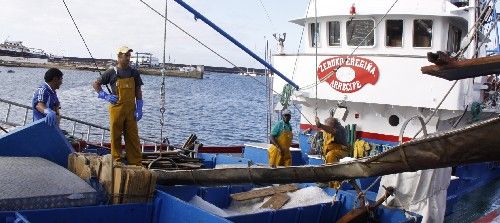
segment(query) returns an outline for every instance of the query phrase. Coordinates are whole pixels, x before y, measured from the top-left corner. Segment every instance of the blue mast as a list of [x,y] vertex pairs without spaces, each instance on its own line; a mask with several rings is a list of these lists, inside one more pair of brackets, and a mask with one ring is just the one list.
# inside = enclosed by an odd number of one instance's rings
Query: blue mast
[[209,20],[197,11],[181,0],[173,0],[190,12],[195,16],[195,19],[200,19],[208,25],[227,39],[244,51],[255,59],[267,68],[271,70],[271,71],[279,76],[289,84],[298,90],[299,86],[285,76],[271,65],[261,58],[254,53],[234,38]]

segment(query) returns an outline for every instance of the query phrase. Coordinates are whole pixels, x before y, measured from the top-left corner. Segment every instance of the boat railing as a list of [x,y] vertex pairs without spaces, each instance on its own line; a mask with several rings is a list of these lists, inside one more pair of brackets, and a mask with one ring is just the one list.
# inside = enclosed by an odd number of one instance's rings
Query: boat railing
[[[98,143],[101,147],[106,145],[105,141],[107,133],[111,131],[109,128],[70,117],[62,115],[60,124],[61,128],[65,127],[69,129],[65,129],[68,134],[73,137],[87,142],[91,142],[92,136],[99,136]],[[0,103],[3,103],[7,105],[5,117],[1,119],[0,123],[12,127],[23,126],[28,124],[28,117],[32,107],[8,100],[0,98]],[[154,147],[154,151],[158,150],[162,144],[158,141],[150,139],[151,138],[140,137],[142,151],[144,151],[146,147]],[[17,123],[13,121],[14,111],[19,117],[18,109],[24,110],[21,119],[22,119],[21,123]],[[65,125],[63,125],[62,121],[66,121]],[[83,130],[81,130],[81,126],[83,126]],[[2,111],[3,109],[1,105]],[[78,128],[80,125],[80,129]]]

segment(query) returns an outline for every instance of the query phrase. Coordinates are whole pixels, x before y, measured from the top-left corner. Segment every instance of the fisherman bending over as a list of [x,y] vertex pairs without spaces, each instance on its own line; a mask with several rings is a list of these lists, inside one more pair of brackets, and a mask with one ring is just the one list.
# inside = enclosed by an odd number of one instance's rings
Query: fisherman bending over
[[[338,162],[343,158],[349,155],[349,150],[347,146],[347,141],[345,128],[341,125],[337,119],[330,117],[325,120],[325,124],[321,123],[318,117],[316,117],[315,120],[317,127],[322,130],[323,134],[323,147],[322,151],[325,158],[326,164],[332,164]],[[336,188],[340,187],[339,182],[335,181],[330,183],[330,187],[334,187]]]
[[49,126],[59,126],[60,114],[59,112],[60,108],[60,102],[57,96],[56,91],[62,84],[63,77],[63,73],[59,69],[55,68],[51,68],[45,73],[44,78],[45,82],[34,92],[32,100],[33,117],[33,121],[40,120],[38,119],[46,118],[45,121]]
[[[143,85],[139,72],[129,66],[132,49],[122,45],[117,51],[117,66],[107,70],[94,82],[93,87],[98,93],[98,98],[106,100],[110,103],[109,107],[110,123],[111,152],[112,156],[115,161],[121,162],[120,158],[122,145],[121,141],[122,133],[124,136],[127,161],[129,165],[141,165],[142,158],[141,149],[138,133],[137,123],[142,117],[142,109],[143,105],[141,85]],[[100,85],[111,84],[112,94],[105,93]]]

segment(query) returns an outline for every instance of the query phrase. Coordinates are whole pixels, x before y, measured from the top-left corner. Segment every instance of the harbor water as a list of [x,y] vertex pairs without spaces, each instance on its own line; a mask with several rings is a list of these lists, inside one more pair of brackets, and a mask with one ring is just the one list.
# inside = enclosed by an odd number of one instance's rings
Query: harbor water
[[[232,74],[206,73],[204,79],[194,79],[171,77],[166,77],[165,121],[164,134],[172,144],[182,144],[191,133],[195,133],[200,141],[206,145],[239,145],[251,142],[265,142],[267,138],[268,126],[267,122],[268,110],[268,102],[265,84],[267,79],[263,76],[253,77],[243,76]],[[62,70],[64,74],[63,79],[63,85],[56,91],[61,102],[61,114],[88,122],[108,127],[108,106],[106,102],[98,98],[91,85],[100,74],[96,72],[73,70]],[[43,82],[43,78],[46,68],[30,68],[0,67],[0,98],[10,100],[25,105],[30,105],[34,90]],[[163,77],[142,75],[144,84],[142,88],[144,101],[143,118],[139,122],[140,137],[159,140],[160,135],[160,88]],[[13,110],[9,122],[21,123],[25,112]],[[3,119],[7,111],[7,104],[0,103],[0,114]],[[294,115],[293,126],[297,132],[299,117]],[[91,135],[91,139],[100,140],[101,131],[96,131],[95,135]],[[87,129],[82,126],[76,131],[82,135],[86,134]],[[62,123],[62,129],[71,130],[71,123]],[[8,73],[7,70],[13,70],[15,73]],[[31,111],[28,120],[31,120]]]

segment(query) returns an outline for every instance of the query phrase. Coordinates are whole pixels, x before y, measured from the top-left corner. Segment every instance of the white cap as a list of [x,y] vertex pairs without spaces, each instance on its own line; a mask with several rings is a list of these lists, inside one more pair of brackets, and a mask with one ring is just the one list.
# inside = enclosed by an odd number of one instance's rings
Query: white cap
[[288,109],[283,109],[282,111],[282,115],[291,115],[291,111]]
[[133,52],[133,50],[126,46],[122,46],[117,49],[117,54],[123,53],[123,54],[131,52]]

